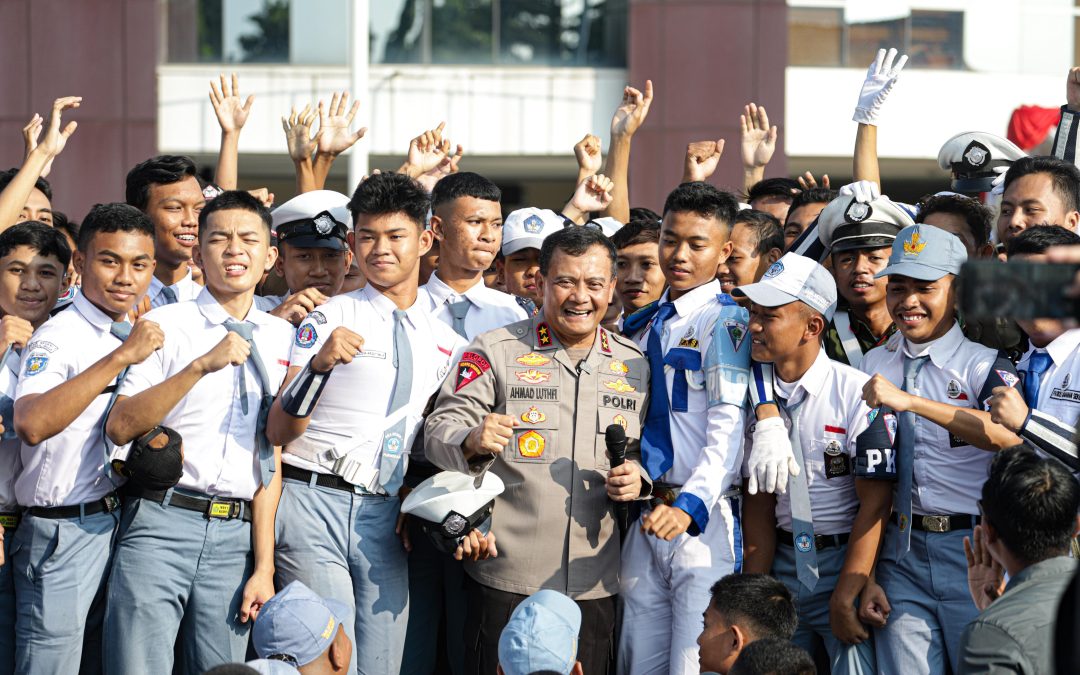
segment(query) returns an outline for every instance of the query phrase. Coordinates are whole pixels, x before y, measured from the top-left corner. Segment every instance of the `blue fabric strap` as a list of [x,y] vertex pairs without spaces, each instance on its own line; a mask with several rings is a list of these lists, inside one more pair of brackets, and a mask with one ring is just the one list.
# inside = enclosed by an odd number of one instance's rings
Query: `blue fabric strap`
[[665,322],[675,314],[676,310],[672,301],[660,305],[650,330],[647,345],[647,355],[651,371],[650,380],[650,402],[641,441],[641,450],[644,466],[652,479],[657,480],[672,467],[674,453],[671,434],[669,414],[671,409],[666,382],[664,358],[661,336]]
[[1040,349],[1033,352],[1029,360],[1028,368],[1025,372],[1023,384],[1023,393],[1024,399],[1030,409],[1036,409],[1043,376],[1052,364],[1052,359],[1046,351]]

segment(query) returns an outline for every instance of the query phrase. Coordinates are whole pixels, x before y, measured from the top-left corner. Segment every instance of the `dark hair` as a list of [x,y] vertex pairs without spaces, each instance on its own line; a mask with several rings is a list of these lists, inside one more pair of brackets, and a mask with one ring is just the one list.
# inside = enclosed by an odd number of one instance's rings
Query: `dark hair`
[[817,670],[813,659],[804,649],[787,640],[775,638],[764,638],[752,642],[742,649],[729,671],[729,675],[816,675]]
[[154,240],[155,232],[153,224],[147,215],[137,208],[128,204],[118,203],[106,203],[93,206],[81,225],[77,242],[77,249],[84,253],[88,250],[90,242],[97,233],[128,232],[142,233]]
[[1067,551],[1076,526],[1076,518],[1080,503],[1080,487],[1076,480],[1058,460],[1040,457],[1030,446],[1018,445],[996,453],[990,462],[989,477],[983,485],[981,505],[985,516],[1009,551],[1027,563],[1032,564],[1063,554]]
[[716,582],[711,589],[711,606],[730,624],[739,624],[749,629],[757,639],[765,636],[789,639],[794,633],[798,624],[797,612],[790,592],[784,584],[769,575],[761,574],[729,574]]
[[401,213],[417,224],[419,228],[424,229],[430,204],[429,196],[416,181],[403,174],[389,173],[381,173],[365,179],[357,186],[348,205],[355,227],[360,215],[379,215]]
[[776,248],[784,251],[784,230],[777,218],[768,213],[752,209],[743,209],[738,212],[735,219],[735,224],[743,224],[753,233],[755,249],[759,255],[766,255],[771,249]]
[[25,221],[9,228],[0,233],[0,257],[7,256],[16,248],[20,246],[27,246],[35,250],[42,256],[55,256],[66,269],[71,259],[71,249],[65,236],[61,231],[37,221]]
[[799,184],[793,179],[781,177],[760,180],[749,189],[747,196],[747,201],[751,201],[768,196],[779,196],[788,198],[792,198],[801,191]]
[[658,224],[661,219],[661,216],[651,209],[644,207],[632,207],[629,212],[629,221],[640,220],[647,220]]
[[79,223],[68,218],[65,213],[57,211],[52,211],[53,221],[53,227],[69,236],[72,242],[78,242]]
[[464,197],[470,197],[486,201],[501,202],[501,190],[491,181],[482,175],[472,172],[459,172],[445,177],[438,181],[431,192],[431,206],[433,210],[444,203]]
[[269,210],[256,198],[247,192],[239,190],[231,190],[223,192],[208,202],[200,213],[199,218],[199,233],[201,237],[207,225],[209,217],[213,213],[226,210],[242,210],[257,214],[263,222],[268,234],[271,230],[272,218]]
[[611,278],[615,278],[617,253],[613,243],[599,229],[574,225],[557,231],[544,240],[541,247],[539,259],[539,269],[541,274],[546,276],[552,259],[556,251],[561,251],[572,257],[578,257],[583,255],[591,248],[597,246],[603,247],[610,261],[611,271]]
[[1023,176],[1036,173],[1046,173],[1050,175],[1054,190],[1062,200],[1067,211],[1080,211],[1080,170],[1074,164],[1052,157],[1022,157],[1011,164],[1005,177],[1003,189],[1007,192],[1011,184]]
[[838,191],[826,188],[820,187],[802,191],[795,195],[788,211],[789,215],[797,209],[810,204],[823,203],[827,204],[835,199],[838,195]]
[[[34,187],[43,193],[51,202],[53,198],[53,194],[49,182],[44,178],[40,176],[35,180]],[[0,172],[0,191],[3,191],[14,178],[20,169],[12,168],[6,171]]]
[[658,244],[660,227],[658,221],[633,219],[612,235],[611,240],[617,250],[636,245],[649,243]]
[[719,190],[710,184],[703,182],[688,182],[678,186],[667,196],[664,206],[664,213],[665,217],[669,212],[691,212],[705,218],[715,218],[728,228],[733,224],[736,214],[739,209],[737,200],[730,194]]
[[1042,254],[1052,246],[1080,244],[1080,236],[1073,232],[1059,225],[1041,225],[1027,228],[1017,235],[1005,241],[1005,249],[1007,256],[1030,254]]
[[148,208],[150,187],[155,184],[165,185],[179,182],[193,176],[198,181],[196,165],[190,157],[175,155],[160,155],[144,161],[138,164],[128,172],[126,179],[126,188],[125,197],[126,203],[142,210]]
[[988,238],[993,219],[993,214],[991,210],[975,199],[959,194],[949,194],[945,195],[932,195],[925,197],[918,202],[915,223],[924,223],[927,216],[937,213],[943,213],[955,215],[964,218],[974,238],[976,248],[983,246],[988,242]]

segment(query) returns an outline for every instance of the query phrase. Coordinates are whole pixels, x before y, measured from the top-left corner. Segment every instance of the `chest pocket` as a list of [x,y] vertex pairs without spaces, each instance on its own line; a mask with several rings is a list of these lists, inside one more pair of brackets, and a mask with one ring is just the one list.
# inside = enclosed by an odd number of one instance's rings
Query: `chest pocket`
[[701,377],[702,359],[700,351],[687,348],[672,348],[664,357],[665,366],[669,366],[674,370],[671,397],[671,411],[676,412],[689,412],[689,398],[690,380],[693,380],[694,388],[701,389],[704,381]]
[[506,402],[506,414],[514,418],[518,425],[509,446],[503,454],[508,461],[547,464],[552,463],[558,456],[557,438],[560,422],[560,411],[558,403],[549,403],[517,400]]

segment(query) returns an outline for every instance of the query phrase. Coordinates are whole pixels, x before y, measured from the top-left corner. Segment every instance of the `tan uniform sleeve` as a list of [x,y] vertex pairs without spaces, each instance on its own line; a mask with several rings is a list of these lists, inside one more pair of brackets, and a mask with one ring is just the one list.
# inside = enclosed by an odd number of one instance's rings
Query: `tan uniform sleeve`
[[440,468],[475,475],[482,474],[494,460],[494,456],[480,457],[470,462],[466,461],[462,444],[473,429],[480,426],[485,416],[496,409],[498,388],[496,380],[497,367],[491,359],[492,349],[480,337],[464,350],[455,370],[449,373],[441,386],[433,410],[425,421],[425,451],[427,459]]

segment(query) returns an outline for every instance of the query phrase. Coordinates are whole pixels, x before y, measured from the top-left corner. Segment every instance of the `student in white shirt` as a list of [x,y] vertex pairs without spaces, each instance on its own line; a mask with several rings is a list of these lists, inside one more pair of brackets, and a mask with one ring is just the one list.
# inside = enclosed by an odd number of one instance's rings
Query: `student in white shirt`
[[400,505],[399,495],[412,443],[421,426],[427,401],[435,393],[466,342],[433,314],[418,290],[418,257],[430,247],[433,233],[424,229],[429,197],[412,179],[400,174],[379,174],[360,183],[350,203],[355,230],[348,235],[367,282],[366,288],[335,297],[308,315],[296,333],[286,389],[271,411],[268,429],[272,440],[283,447],[284,487],[278,522],[277,578],[280,586],[298,579],[322,596],[342,599],[356,614],[344,623],[367,673],[399,674],[408,617],[408,569],[406,552],[395,531]]
[[[104,667],[109,674],[200,673],[220,663],[245,659],[250,621],[274,591],[274,522],[280,490],[280,462],[277,451],[267,442],[261,426],[286,373],[293,326],[259,310],[253,304],[254,289],[268,266],[270,214],[260,202],[246,192],[227,191],[211,201],[199,216],[199,243],[193,258],[203,270],[207,285],[196,299],[152,310],[145,317],[160,324],[165,336],[163,348],[128,372],[107,422],[107,433],[114,443],[156,444],[161,437],[170,439],[158,461],[172,460],[172,487],[133,475],[126,485],[124,511],[109,582],[104,641]],[[174,670],[174,643],[181,661]]]
[[[869,409],[860,398],[867,376],[856,369],[829,359],[820,341],[837,303],[837,288],[829,272],[811,259],[790,252],[769,268],[760,282],[737,287],[732,295],[751,300],[749,329],[753,359],[773,364],[776,391],[800,465],[800,474],[790,477],[785,495],[746,494],[744,524],[747,573],[773,574],[789,587],[799,609],[799,625],[792,640],[812,654],[819,639],[825,643],[833,673],[874,673],[875,665],[871,634],[857,619],[857,598],[873,568],[891,506],[894,459],[885,421],[896,422],[893,414]],[[747,425],[755,423],[747,409]],[[868,432],[873,421],[879,424]]]
[[1007,357],[965,338],[956,319],[957,276],[967,256],[963,243],[949,232],[925,224],[906,227],[896,235],[888,265],[879,275],[888,277],[885,301],[900,333],[866,354],[861,369],[872,377],[864,387],[864,399],[870,407],[886,406],[898,414],[897,483],[893,512],[876,570],[876,583],[868,583],[861,598],[863,619],[877,627],[874,638],[880,672],[924,674],[957,671],[960,638],[965,626],[979,614],[966,588],[967,568],[962,542],[978,521],[978,501],[991,457],[990,452],[1015,445],[1021,441],[1009,430],[993,422],[985,408],[995,386],[1014,386],[1019,380]]
[[162,332],[154,322],[142,320],[133,328],[124,319],[148,287],[153,271],[153,225],[143,213],[125,204],[105,204],[92,209],[81,228],[75,266],[82,278],[82,290],[69,307],[40,326],[23,351],[20,380],[15,395],[14,427],[21,439],[21,468],[14,485],[16,500],[25,510],[14,539],[9,563],[14,569],[18,612],[16,622],[16,672],[76,673],[102,671],[101,626],[111,552],[120,515],[115,488],[120,479],[107,471],[103,420],[119,375],[132,365],[142,361],[162,345]]
[[198,224],[199,214],[206,202],[198,180],[194,162],[186,156],[160,155],[141,162],[129,171],[126,178],[126,202],[144,212],[155,226],[155,255],[157,264],[148,294],[151,307],[158,307],[176,302],[191,300],[197,297],[202,288],[193,278],[188,265],[192,258],[192,251],[198,243]]

